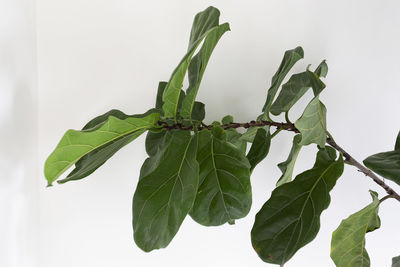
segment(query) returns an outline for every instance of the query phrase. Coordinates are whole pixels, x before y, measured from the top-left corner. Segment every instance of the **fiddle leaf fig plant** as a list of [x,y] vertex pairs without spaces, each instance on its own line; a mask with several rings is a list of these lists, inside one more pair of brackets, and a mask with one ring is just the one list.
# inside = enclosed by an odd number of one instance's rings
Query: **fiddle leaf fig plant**
[[[312,241],[319,232],[321,214],[330,206],[330,192],[342,175],[345,164],[353,166],[373,180],[386,191],[387,195],[380,199],[376,192],[371,191],[372,203],[343,220],[332,235],[331,257],[336,266],[370,266],[370,259],[366,249],[365,234],[380,228],[379,207],[383,201],[390,198],[400,201],[400,196],[378,174],[400,185],[400,132],[397,138],[394,150],[373,155],[366,158],[363,165],[337,144],[327,129],[327,109],[321,101],[326,84],[321,80],[328,74],[328,66],[325,60],[313,71],[309,67],[302,72],[287,76],[293,66],[304,57],[304,51],[300,46],[285,52],[281,63],[272,79],[261,114],[250,122],[238,123],[229,115],[207,126],[203,121],[205,117],[205,105],[195,100],[204,74],[212,53],[222,36],[230,29],[228,23],[220,24],[218,8],[210,7],[195,15],[187,51],[167,82],[161,81],[158,86],[155,106],[142,114],[128,115],[118,110],[112,110],[91,120],[80,130],[68,130],[45,163],[44,174],[50,187],[55,181],[60,184],[85,178],[94,172],[119,150],[147,131],[145,146],[148,156],[141,167],[132,206],[134,239],[138,247],[147,252],[166,247],[173,239],[187,215],[203,226],[216,226],[233,223],[249,214],[252,202],[251,174],[256,166],[267,157],[273,138],[282,131],[290,131],[294,134],[287,160],[277,165],[282,172],[281,177],[276,177],[276,187],[256,216],[251,234],[252,246],[262,261],[282,266],[294,256],[298,250]],[[294,169],[300,150],[309,145],[316,147],[315,166],[296,175]],[[302,114],[292,115],[297,118],[293,124],[289,118],[289,110],[311,89],[314,95]],[[285,113],[286,122],[275,122],[270,116]],[[393,257],[393,266],[399,266],[399,257]],[[188,87],[183,91],[184,78],[188,77]],[[74,168],[64,178],[60,177],[70,168]],[[245,128],[246,132],[239,132],[237,128]]]

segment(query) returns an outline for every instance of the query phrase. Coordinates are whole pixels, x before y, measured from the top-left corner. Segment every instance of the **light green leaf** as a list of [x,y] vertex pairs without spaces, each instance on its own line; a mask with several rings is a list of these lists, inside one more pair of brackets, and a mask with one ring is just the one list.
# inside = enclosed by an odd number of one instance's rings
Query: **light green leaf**
[[[188,51],[172,74],[163,94],[163,104],[162,108],[164,113],[164,118],[170,118],[176,121],[176,117],[178,109],[179,101],[184,78],[194,53],[204,38],[206,38],[211,35],[209,43],[224,29],[228,30],[230,25],[226,23],[221,25],[210,28],[208,26],[214,25],[215,18],[218,20],[219,12],[216,13],[213,8],[209,8],[199,14],[201,14],[197,18],[203,17],[207,19],[208,15],[210,23],[201,24],[208,29],[207,31],[199,30],[201,27],[193,32],[190,39]],[[182,114],[187,114],[186,107],[187,104],[183,104],[181,111]],[[199,23],[205,20],[203,19],[195,19],[194,23]],[[190,112],[192,111],[195,96],[194,94],[193,102],[190,102],[191,107]],[[205,55],[212,52],[206,49]],[[192,90],[188,90],[188,94],[192,94]],[[201,64],[200,63],[194,63],[195,65]]]
[[267,115],[269,111],[276,94],[282,82],[287,74],[297,61],[304,57],[304,50],[300,47],[296,47],[295,49],[289,50],[285,52],[284,57],[276,73],[272,78],[271,86],[268,91],[267,99],[262,111]]
[[300,73],[292,75],[288,82],[283,85],[281,90],[277,98],[271,107],[270,112],[275,115],[279,115],[283,112],[288,112],[297,101],[307,92],[309,88],[313,88],[314,94],[317,95],[325,88],[325,84],[320,80],[316,74],[308,70],[307,71]]
[[320,77],[324,77],[324,79],[327,75],[328,71],[328,66],[326,62],[326,60],[323,60],[319,65],[315,71],[313,72]]
[[378,194],[376,192],[370,191],[373,200],[374,201],[363,209],[343,220],[337,229],[332,233],[331,249],[331,253],[330,255],[332,259],[338,267],[370,267],[370,260],[367,252],[365,248],[365,234],[374,230],[380,227],[380,219],[378,215],[378,211],[380,202],[378,198]]
[[279,186],[286,183],[291,181],[293,173],[296,160],[302,147],[299,143],[301,139],[301,135],[296,135],[295,137],[294,135],[292,147],[288,157],[286,161],[279,163],[278,166],[282,172],[282,176],[279,179],[276,185],[277,186]]
[[400,131],[399,133],[396,142],[394,151],[383,152],[372,155],[367,158],[362,162],[373,171],[386,178],[395,182],[400,185]]
[[198,185],[198,165],[196,158],[197,138],[191,135],[189,131],[168,131],[165,135],[161,144],[158,153],[145,161],[145,165],[141,171],[141,176],[133,198],[133,220],[134,238],[137,245],[143,250],[147,252],[152,250],[166,247],[171,241],[177,232],[184,219],[191,208],[195,199]]
[[[56,181],[61,184],[69,181],[82,179],[86,177],[95,171],[100,167],[119,150],[131,142],[143,133],[146,130],[140,130],[123,136],[100,147],[88,153],[77,161],[75,164],[75,169],[70,173],[69,173],[65,179],[60,180]],[[152,109],[147,112],[143,114],[137,115],[127,115],[122,112],[118,110],[112,110],[104,114],[93,119],[84,126],[82,130],[89,130],[93,128],[98,127],[102,124],[106,122],[109,117],[112,116],[116,117],[119,119],[123,120],[129,117],[140,118],[144,117],[152,113],[156,113],[158,110]]]
[[46,161],[44,170],[46,179],[50,185],[64,172],[85,155],[101,147],[122,137],[138,131],[144,131],[156,126],[160,115],[157,113],[153,113],[141,118],[129,117],[123,120],[117,118],[112,116],[108,117],[108,120],[103,123],[88,130],[79,131],[73,130],[68,130],[63,137],[55,149]]
[[257,132],[254,139],[251,147],[246,157],[247,157],[251,166],[250,171],[252,172],[257,164],[261,162],[268,154],[270,148],[271,138],[269,128],[267,132],[264,128],[258,128]]
[[295,122],[295,127],[299,130],[302,135],[302,138],[299,145],[307,145],[313,143],[317,143],[321,148],[325,146],[327,136],[326,131],[326,108],[320,100],[319,102],[319,97],[317,95],[307,106],[304,112],[300,118]]
[[330,147],[326,147],[318,152],[315,164],[313,168],[298,175],[292,182],[286,183],[276,188],[272,193],[271,197],[263,206],[256,216],[254,225],[251,233],[252,243],[254,248],[262,260],[269,263],[278,264],[282,265],[286,262],[301,248],[313,240],[319,231],[320,225],[320,215],[329,205],[330,201],[330,197],[329,193],[342,173],[344,165],[342,155],[340,155],[338,161],[335,160],[336,154],[334,149]]
[[392,258],[392,266],[390,267],[400,267],[400,256]]
[[203,225],[210,226],[214,226],[221,225],[227,222],[232,223],[237,219],[241,218],[247,215],[251,206],[251,202],[250,165],[244,154],[238,149],[226,141],[226,135],[223,129],[217,126],[213,128],[212,132],[208,130],[203,130],[198,133],[199,137],[199,144],[197,158],[200,167],[199,186],[196,199],[190,214],[195,221]]

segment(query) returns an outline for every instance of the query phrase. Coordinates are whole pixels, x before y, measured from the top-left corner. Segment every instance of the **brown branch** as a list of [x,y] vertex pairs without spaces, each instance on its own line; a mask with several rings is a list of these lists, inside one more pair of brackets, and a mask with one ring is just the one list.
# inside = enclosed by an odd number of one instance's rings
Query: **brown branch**
[[[347,152],[342,148],[330,137],[328,137],[326,142],[338,151],[342,153],[345,158],[345,162],[357,168],[361,172],[372,179],[376,183],[384,189],[388,194],[384,199],[393,198],[400,201],[400,195],[396,192],[380,178],[374,173],[356,160]],[[293,123],[285,123],[266,121],[261,120],[259,121],[252,121],[244,123],[233,123],[235,122],[220,125],[223,129],[238,128],[245,128],[265,126],[273,126],[280,130],[293,131],[291,132],[300,133]],[[194,125],[186,126],[179,123],[170,125],[163,121],[159,121],[158,124],[163,126],[162,128],[169,130],[173,129],[188,130],[194,130]],[[197,126],[197,130],[210,129],[214,126],[210,125],[201,124],[203,125]]]

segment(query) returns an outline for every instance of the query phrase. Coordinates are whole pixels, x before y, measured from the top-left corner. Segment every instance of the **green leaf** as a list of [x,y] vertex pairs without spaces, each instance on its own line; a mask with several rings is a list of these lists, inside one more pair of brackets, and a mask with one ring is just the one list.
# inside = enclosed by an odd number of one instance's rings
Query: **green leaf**
[[373,171],[386,178],[395,182],[400,185],[400,131],[399,133],[396,142],[394,151],[383,152],[375,154],[367,158],[362,162]]
[[[82,179],[86,177],[95,171],[100,167],[119,150],[131,142],[143,133],[146,130],[141,130],[121,137],[98,148],[90,152],[78,160],[75,164],[75,169],[70,173],[69,173],[65,179],[59,180],[57,181],[60,185],[69,181]],[[90,130],[100,126],[107,121],[108,117],[113,116],[119,119],[123,120],[129,117],[141,118],[157,111],[154,108],[143,114],[137,115],[128,115],[118,110],[113,110],[110,111],[93,119],[84,126],[82,130]]]
[[400,256],[392,258],[392,266],[390,267],[400,267]]
[[213,51],[222,35],[226,32],[230,30],[229,24],[225,23],[216,27],[215,29],[211,30],[205,39],[203,44],[199,52],[193,58],[189,66],[188,72],[189,80],[189,86],[186,92],[186,96],[183,102],[181,113],[181,116],[185,119],[191,119],[191,115],[195,99],[202,79],[209,60]]
[[229,115],[228,115],[224,117],[223,116],[222,122],[221,120],[222,124],[228,124],[233,122],[234,120],[233,116]]
[[141,177],[137,186],[133,199],[133,220],[134,238],[137,245],[143,250],[147,252],[156,249],[166,247],[171,241],[177,232],[184,219],[191,208],[195,199],[198,185],[198,165],[196,158],[197,138],[191,135],[189,131],[168,131],[164,137],[158,153],[145,161],[146,166],[141,170]]
[[245,154],[246,153],[247,143],[247,142],[242,139],[242,134],[237,131],[236,129],[232,128],[225,130],[226,134],[226,138],[227,142],[228,142],[236,147]]
[[272,78],[271,86],[268,91],[267,99],[262,111],[267,115],[269,111],[276,94],[282,82],[287,74],[297,61],[304,57],[304,53],[303,49],[299,46],[294,49],[286,51],[283,59],[276,73]]
[[117,118],[113,116],[109,116],[107,120],[88,130],[79,131],[73,130],[68,130],[63,137],[55,149],[46,161],[44,172],[49,185],[50,185],[64,172],[85,155],[101,147],[122,137],[139,131],[140,132],[144,131],[156,126],[160,115],[157,113],[153,113],[141,118],[129,117],[123,120]]
[[198,13],[195,17],[192,25],[190,37],[189,42],[188,51],[194,45],[198,39],[209,30],[219,25],[219,21],[220,11],[216,8],[212,6],[210,6],[203,11]]
[[296,160],[302,147],[299,143],[301,139],[301,135],[296,135],[295,137],[294,135],[292,147],[288,157],[286,161],[279,163],[278,166],[282,172],[282,176],[279,179],[276,185],[277,186],[279,186],[286,183],[291,181],[293,173]]
[[[251,143],[252,143],[256,135],[258,130],[260,127],[255,126],[247,129],[247,131],[243,134],[242,135],[241,139],[244,141]],[[269,130],[269,128],[266,128],[266,130]]]
[[326,62],[326,60],[323,60],[319,65],[315,71],[313,72],[320,77],[324,77],[324,79],[327,75],[328,71],[328,66]]
[[378,215],[378,211],[380,202],[378,198],[378,194],[376,192],[370,191],[373,200],[374,201],[363,209],[343,220],[337,229],[332,233],[331,249],[331,253],[330,255],[332,259],[338,267],[370,267],[370,260],[367,252],[365,248],[365,234],[379,228],[380,226],[380,219]]
[[302,134],[302,138],[299,145],[307,145],[313,143],[317,143],[321,148],[325,146],[327,136],[326,131],[326,108],[322,102],[320,101],[317,95],[307,106],[304,112],[300,118],[295,122],[295,126],[300,132]]
[[158,87],[157,93],[156,100],[155,108],[160,110],[160,111],[162,110],[163,100],[163,95],[166,87],[168,83],[163,81],[160,81]]
[[205,116],[205,104],[201,102],[195,101],[194,104],[192,112],[191,120],[202,122],[204,120]]
[[199,137],[199,142],[197,158],[200,167],[199,186],[196,199],[190,214],[195,221],[206,226],[214,226],[221,225],[227,222],[231,223],[235,220],[246,216],[250,210],[251,202],[250,165],[244,154],[238,149],[226,141],[226,133],[221,127],[215,126],[212,131],[207,130],[203,130],[198,133]]
[[[164,91],[163,98],[163,104],[162,108],[164,113],[165,118],[170,118],[176,121],[176,117],[178,109],[180,95],[186,73],[192,60],[193,55],[202,41],[210,35],[211,41],[207,41],[207,44],[211,42],[224,29],[229,29],[229,24],[224,24],[210,28],[208,27],[212,25],[217,17],[218,20],[219,12],[216,13],[213,8],[209,8],[197,15],[194,23],[200,23],[199,29],[192,31],[188,51],[174,71]],[[187,114],[187,104],[183,102],[182,107],[181,114]],[[207,45],[207,48],[203,57],[212,52],[207,50],[212,46]],[[192,98],[192,91],[197,91],[197,89],[193,90],[188,90],[187,93],[191,95],[187,98]],[[193,109],[195,94],[192,102],[191,105],[190,112]],[[201,23],[205,19],[211,23],[206,22],[202,24]],[[201,30],[203,26],[207,31]],[[202,45],[206,45],[206,42]]]
[[395,150],[400,151],[400,131],[399,131],[396,141],[395,146]]
[[270,147],[271,140],[271,136],[269,130],[267,131],[263,128],[259,128],[256,134],[251,147],[246,157],[247,157],[251,166],[250,171],[252,172],[257,164],[261,162],[268,154]]
[[320,80],[316,74],[308,70],[307,71],[300,73],[292,75],[288,82],[283,85],[281,90],[277,98],[271,107],[270,112],[275,115],[279,115],[283,112],[288,112],[297,101],[307,92],[309,88],[313,88],[314,94],[317,95],[325,88],[325,84]]
[[286,262],[301,248],[313,240],[319,231],[320,225],[320,215],[329,205],[330,201],[330,197],[329,193],[342,173],[344,165],[342,156],[341,154],[336,162],[335,158],[336,154],[333,148],[327,147],[318,152],[315,164],[313,168],[298,175],[292,182],[286,183],[276,188],[272,193],[271,197],[263,206],[256,216],[254,225],[251,234],[253,247],[263,261],[282,265]]

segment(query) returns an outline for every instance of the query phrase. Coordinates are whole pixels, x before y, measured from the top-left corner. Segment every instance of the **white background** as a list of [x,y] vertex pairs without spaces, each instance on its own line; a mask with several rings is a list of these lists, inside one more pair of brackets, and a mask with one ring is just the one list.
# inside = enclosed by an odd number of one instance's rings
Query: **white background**
[[[285,50],[301,45],[305,51],[305,59],[295,66],[295,72],[303,71],[309,63],[314,69],[322,59],[327,59],[329,71],[326,81],[327,87],[320,97],[328,108],[328,128],[339,144],[360,160],[371,154],[392,149],[399,129],[400,97],[399,34],[400,22],[398,1],[315,1],[311,0],[209,1],[47,0],[36,0],[36,11],[34,2],[21,0],[3,0],[5,16],[1,16],[1,98],[0,209],[0,266],[38,266],[43,267],[84,266],[273,266],[262,262],[251,247],[250,232],[255,214],[268,198],[280,174],[276,164],[285,160],[290,149],[292,134],[282,133],[274,139],[269,156],[255,170],[251,178],[253,187],[253,204],[250,214],[233,225],[209,228],[198,225],[188,217],[168,248],[144,254],[133,242],[131,223],[131,203],[140,167],[145,158],[144,135],[122,150],[88,179],[47,188],[42,172],[43,164],[67,128],[79,129],[90,119],[115,107],[129,114],[142,113],[154,105],[158,81],[167,80],[185,52],[194,15],[212,4],[221,10],[221,22],[230,22],[232,31],[225,34],[214,51],[197,98],[206,104],[207,123],[231,113],[240,122],[252,120],[260,113],[271,78],[277,69]],[[314,241],[299,251],[285,266],[335,266],[329,257],[331,233],[343,219],[370,203],[369,188],[385,196],[382,190],[352,167],[346,166],[344,173],[331,193],[331,205],[322,215],[320,233]],[[382,228],[367,235],[367,248],[373,266],[390,266],[392,257],[400,254],[400,236],[398,231],[400,204],[388,199],[380,206]],[[299,173],[313,166],[316,148],[311,145],[301,152],[295,171]],[[311,94],[297,104],[291,117],[294,121],[311,98]]]

